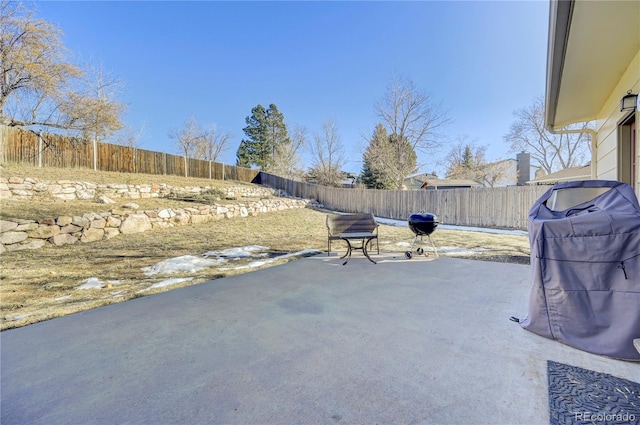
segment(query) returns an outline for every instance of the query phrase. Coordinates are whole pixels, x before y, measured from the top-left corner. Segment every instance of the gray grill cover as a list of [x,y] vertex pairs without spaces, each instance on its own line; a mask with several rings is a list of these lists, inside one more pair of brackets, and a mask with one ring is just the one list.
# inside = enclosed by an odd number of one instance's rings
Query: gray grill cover
[[[640,361],[640,355],[633,345],[633,338],[640,338],[640,207],[632,187],[622,182],[593,180],[558,184],[542,195],[530,210],[528,223],[531,252],[532,284],[528,315],[520,324],[523,328],[543,336],[589,352],[618,359]],[[570,207],[572,201],[584,201]]]

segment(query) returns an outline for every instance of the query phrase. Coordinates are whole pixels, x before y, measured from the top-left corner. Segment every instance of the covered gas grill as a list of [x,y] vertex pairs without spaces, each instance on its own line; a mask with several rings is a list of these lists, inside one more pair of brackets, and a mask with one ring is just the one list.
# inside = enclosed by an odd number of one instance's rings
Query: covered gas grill
[[640,361],[640,354],[634,346],[634,340],[640,338],[640,205],[631,185],[616,181],[590,180],[568,182],[555,185],[539,198],[529,212],[528,225],[531,253],[532,284],[527,317],[519,322],[524,329],[588,352],[622,360]]
[[[415,214],[411,214],[408,219],[408,225],[410,229],[415,235],[415,237],[412,243],[410,250],[405,252],[405,256],[408,260],[412,258],[414,247],[416,243],[423,243],[423,237],[426,235],[436,255],[437,258],[438,256],[437,250],[430,235],[435,231],[439,223],[437,216],[431,213],[417,213]],[[416,252],[420,255],[424,254],[424,249],[421,247],[417,247]]]

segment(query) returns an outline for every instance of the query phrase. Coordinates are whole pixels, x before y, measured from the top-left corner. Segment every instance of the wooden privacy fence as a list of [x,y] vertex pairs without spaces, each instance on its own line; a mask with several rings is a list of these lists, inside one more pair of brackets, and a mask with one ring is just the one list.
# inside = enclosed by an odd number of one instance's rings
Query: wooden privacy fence
[[281,189],[293,196],[309,199],[316,199],[328,208],[346,212],[371,212],[377,216],[395,219],[406,220],[410,214],[418,212],[434,212],[444,224],[502,228],[526,229],[528,212],[533,203],[549,188],[544,186],[520,186],[516,187],[442,190],[411,190],[407,191],[333,188],[291,180],[255,170],[209,161],[188,158],[185,165],[185,157],[106,143],[98,142],[95,151],[93,143],[53,134],[38,135],[30,131],[14,127],[0,126],[0,163],[8,162],[23,163],[41,167],[85,168],[117,172],[183,176],[221,180],[234,180],[248,182],[258,182],[277,189]]
[[185,165],[186,157],[107,143],[97,142],[94,151],[94,143],[59,135],[44,133],[41,136],[31,131],[15,127],[0,126],[0,162],[24,163],[40,167],[85,168],[114,172],[185,176],[190,177],[223,180],[235,180],[247,182],[253,182],[259,174],[258,170],[222,164],[217,162],[188,158]]
[[347,212],[372,212],[375,216],[407,221],[409,214],[428,211],[437,215],[441,223],[446,224],[498,228],[527,229],[528,215],[529,210],[534,203],[549,187],[545,186],[521,186],[497,188],[483,188],[440,190],[384,190],[335,188],[295,181],[261,172],[260,181],[264,185],[283,190],[293,196],[310,199],[315,199],[330,209]]

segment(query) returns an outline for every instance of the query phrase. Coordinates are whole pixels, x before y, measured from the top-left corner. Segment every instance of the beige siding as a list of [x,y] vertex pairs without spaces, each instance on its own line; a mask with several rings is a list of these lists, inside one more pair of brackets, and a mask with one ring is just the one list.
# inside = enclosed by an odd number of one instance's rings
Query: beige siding
[[[617,168],[618,164],[617,153],[617,149],[615,150],[611,150],[605,155],[600,158],[598,162],[598,179],[608,179],[617,180]],[[606,178],[602,176],[609,175],[612,178]]]
[[[634,93],[640,92],[640,50],[639,50],[600,111],[596,123],[598,135],[597,146],[594,158],[595,166],[595,177],[599,179],[618,180],[618,169],[618,122],[627,115],[620,111],[620,100],[630,89]],[[636,110],[636,152],[640,157],[640,139],[637,128],[640,123],[640,114]],[[640,177],[640,160],[636,160],[636,176]],[[636,184],[636,193],[640,198],[640,180]]]

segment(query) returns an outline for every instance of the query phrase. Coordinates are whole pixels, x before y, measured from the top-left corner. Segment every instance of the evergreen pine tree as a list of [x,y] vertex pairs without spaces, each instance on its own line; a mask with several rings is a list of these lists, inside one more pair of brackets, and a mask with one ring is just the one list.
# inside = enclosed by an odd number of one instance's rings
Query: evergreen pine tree
[[251,164],[249,159],[248,146],[248,142],[243,139],[240,144],[238,149],[236,153],[236,165],[240,167],[250,168]]
[[385,127],[378,123],[375,130],[369,145],[363,155],[363,168],[360,177],[360,181],[365,184],[367,188],[378,189],[388,189],[393,187],[392,181],[385,171],[385,165],[386,159],[389,155],[389,139]]
[[472,150],[471,146],[467,145],[466,144],[462,159],[461,167],[467,170],[471,170],[476,167],[474,167],[474,154]]
[[270,104],[265,115],[265,134],[266,142],[264,146],[263,152],[265,160],[264,165],[264,170],[271,170],[276,166],[275,162],[278,157],[277,153],[287,147],[291,142],[288,136],[283,114],[280,112],[275,104]]
[[387,135],[387,131],[382,124],[378,124],[368,147],[363,156],[363,169],[361,173],[361,180],[368,188],[385,189],[401,189],[405,178],[416,170],[417,156],[413,148],[407,139],[396,134]]
[[245,120],[247,125],[243,130],[248,139],[242,139],[236,155],[237,159],[237,165],[247,167],[254,165],[263,170],[268,170],[274,167],[274,157],[277,150],[281,147],[290,143],[288,136],[283,114],[278,111],[276,104],[270,104],[267,110],[261,105],[259,104],[253,108],[251,116],[247,116]]

